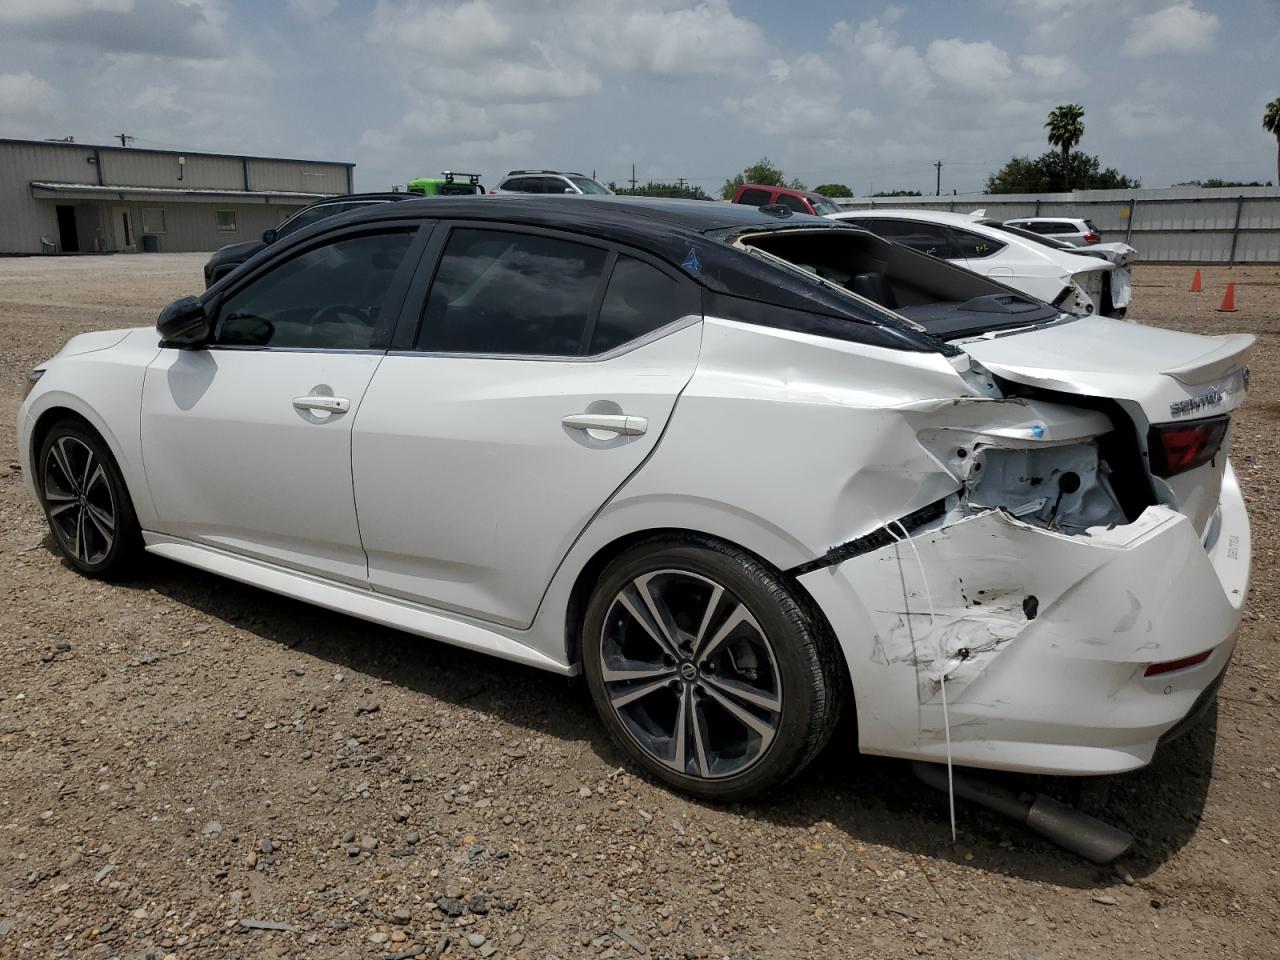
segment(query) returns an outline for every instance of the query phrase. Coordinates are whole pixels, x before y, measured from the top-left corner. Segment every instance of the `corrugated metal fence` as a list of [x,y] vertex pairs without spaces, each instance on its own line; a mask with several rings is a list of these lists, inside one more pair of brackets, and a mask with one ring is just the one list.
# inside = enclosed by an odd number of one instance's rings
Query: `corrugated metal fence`
[[1173,188],[1160,189],[1116,190],[1033,195],[1001,195],[971,194],[959,196],[843,199],[835,201],[846,208],[891,207],[917,207],[966,213],[984,208],[987,216],[1002,220],[1029,216],[1088,218],[1108,241],[1126,241],[1136,248],[1141,261],[1265,263],[1280,262],[1280,189],[1269,187],[1233,188]]

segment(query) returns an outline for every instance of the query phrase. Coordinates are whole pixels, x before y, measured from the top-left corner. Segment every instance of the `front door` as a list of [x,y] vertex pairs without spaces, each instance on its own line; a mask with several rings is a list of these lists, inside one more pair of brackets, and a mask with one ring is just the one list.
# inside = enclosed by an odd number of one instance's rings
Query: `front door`
[[367,566],[356,521],[351,474],[351,428],[378,364],[411,267],[408,256],[414,231],[394,230],[324,240],[296,255],[289,254],[243,282],[216,305],[214,342],[206,349],[163,349],[146,373],[142,410],[142,441],[147,480],[159,518],[158,532],[311,573],[360,585],[367,583]]
[[432,285],[412,349],[390,353],[380,366],[357,418],[352,444],[357,504],[373,589],[508,625],[528,625],[560,561],[591,518],[653,450],[697,361],[701,334],[698,287],[662,265],[547,233],[465,227],[451,230]]
[[129,209],[124,207],[115,207],[113,213],[113,221],[115,236],[115,250],[121,252],[132,251],[134,247],[133,225]]

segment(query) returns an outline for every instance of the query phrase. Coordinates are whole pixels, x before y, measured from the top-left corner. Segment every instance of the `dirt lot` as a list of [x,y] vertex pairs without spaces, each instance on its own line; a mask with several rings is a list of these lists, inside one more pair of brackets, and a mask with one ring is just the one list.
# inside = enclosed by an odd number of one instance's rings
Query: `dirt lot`
[[[50,549],[41,513],[25,494],[13,451],[13,420],[27,369],[83,330],[150,323],[168,298],[199,289],[200,255],[0,261],[0,656],[9,666],[0,679],[0,957],[433,957],[727,957],[1090,957],[1274,957],[1280,955],[1280,826],[1275,569],[1280,532],[1280,268],[1205,269],[1205,294],[1187,294],[1190,267],[1140,267],[1136,277],[1137,317],[1184,330],[1255,332],[1252,399],[1237,420],[1235,457],[1253,513],[1255,592],[1215,719],[1159,754],[1152,767],[1085,792],[1090,811],[1137,833],[1137,848],[1116,870],[1091,866],[962,803],[959,846],[950,842],[945,798],[918,786],[899,762],[857,759],[846,737],[780,799],[722,809],[691,802],[631,773],[601,730],[581,685],[371,626],[157,560],[149,578],[129,586],[104,585],[75,576]],[[1214,313],[1227,279],[1235,280],[1239,314]],[[1037,785],[1067,796],[1071,789],[1057,781]]]

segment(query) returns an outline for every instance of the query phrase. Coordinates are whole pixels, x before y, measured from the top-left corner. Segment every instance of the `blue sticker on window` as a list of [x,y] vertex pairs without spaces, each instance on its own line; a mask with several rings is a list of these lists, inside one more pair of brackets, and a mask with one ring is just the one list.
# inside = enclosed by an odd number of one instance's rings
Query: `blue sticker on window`
[[692,273],[696,273],[700,272],[701,265],[694,249],[691,247],[687,255],[686,260],[680,265],[686,270]]

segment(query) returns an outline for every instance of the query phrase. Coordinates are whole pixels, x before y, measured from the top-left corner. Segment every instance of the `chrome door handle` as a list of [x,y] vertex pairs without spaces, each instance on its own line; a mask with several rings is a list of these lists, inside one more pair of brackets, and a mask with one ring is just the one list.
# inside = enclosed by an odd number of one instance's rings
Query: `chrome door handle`
[[587,431],[604,431],[626,436],[642,435],[647,431],[648,423],[647,418],[621,415],[578,414],[566,416],[562,420],[562,424],[569,428]]
[[311,395],[293,398],[292,403],[293,407],[300,410],[311,410],[326,411],[335,415],[347,412],[350,407],[349,399],[320,395]]

